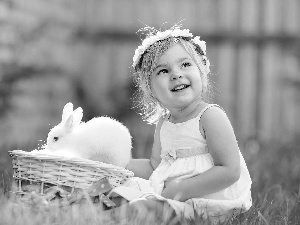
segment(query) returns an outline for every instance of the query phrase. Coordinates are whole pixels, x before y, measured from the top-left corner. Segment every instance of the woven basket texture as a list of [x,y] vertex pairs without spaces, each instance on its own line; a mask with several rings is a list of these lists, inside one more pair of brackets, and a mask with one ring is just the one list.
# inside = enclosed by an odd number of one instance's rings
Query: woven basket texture
[[8,152],[12,158],[13,170],[13,176],[16,181],[18,181],[20,186],[21,181],[30,181],[36,183],[46,183],[61,186],[67,186],[67,187],[84,189],[90,187],[95,182],[106,177],[109,179],[110,184],[114,187],[119,186],[134,175],[133,172],[121,167],[96,161],[78,158],[70,158],[59,156],[26,152],[21,150],[15,150]]

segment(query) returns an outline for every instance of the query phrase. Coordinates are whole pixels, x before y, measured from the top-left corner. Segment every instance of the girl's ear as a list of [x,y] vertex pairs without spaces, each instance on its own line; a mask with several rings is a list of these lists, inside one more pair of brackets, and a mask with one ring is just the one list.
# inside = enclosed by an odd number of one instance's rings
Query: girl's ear
[[70,102],[66,104],[63,109],[62,114],[62,122],[64,122],[72,115],[73,111],[73,104]]
[[160,104],[160,102],[156,94],[154,93],[156,92],[152,92],[151,95],[152,99]]
[[157,96],[155,92],[151,86],[149,90],[150,91],[150,95],[153,99],[157,100]]
[[82,119],[83,115],[83,109],[80,107],[78,107],[73,113],[73,127],[74,127],[79,125]]

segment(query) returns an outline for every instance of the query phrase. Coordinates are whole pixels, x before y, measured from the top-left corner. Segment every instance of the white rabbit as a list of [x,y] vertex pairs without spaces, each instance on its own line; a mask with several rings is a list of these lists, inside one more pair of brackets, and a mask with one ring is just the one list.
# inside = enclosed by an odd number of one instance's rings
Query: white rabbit
[[64,156],[77,157],[94,160],[116,165],[116,166],[125,167],[131,158],[131,149],[132,147],[131,136],[128,129],[121,123],[114,119],[107,117],[96,117],[87,122],[81,122],[83,111],[81,107],[80,107],[73,111],[73,103],[67,103],[64,107],[62,115],[62,121],[58,125],[51,129],[48,135],[46,149],[44,149],[50,153]]

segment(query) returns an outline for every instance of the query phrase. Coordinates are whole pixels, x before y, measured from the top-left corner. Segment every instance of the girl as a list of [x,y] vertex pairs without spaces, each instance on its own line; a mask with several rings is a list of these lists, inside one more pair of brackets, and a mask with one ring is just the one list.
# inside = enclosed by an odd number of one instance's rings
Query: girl
[[[155,199],[166,202],[174,209],[177,215],[193,218],[200,216],[205,219],[224,220],[238,212],[246,212],[251,206],[251,179],[243,157],[240,152],[233,129],[223,109],[217,105],[208,103],[204,101],[208,88],[209,61],[206,56],[206,45],[198,36],[194,37],[187,29],[182,30],[177,25],[169,30],[162,32],[147,28],[149,34],[138,48],[133,59],[134,74],[139,88],[140,100],[138,105],[142,110],[145,120],[151,123],[156,123],[152,153],[150,159],[132,159],[126,168],[134,172],[136,177],[140,177],[149,180],[151,188],[145,188],[145,182],[138,178],[134,181],[147,198],[151,197]],[[150,191],[154,194],[145,194]]]

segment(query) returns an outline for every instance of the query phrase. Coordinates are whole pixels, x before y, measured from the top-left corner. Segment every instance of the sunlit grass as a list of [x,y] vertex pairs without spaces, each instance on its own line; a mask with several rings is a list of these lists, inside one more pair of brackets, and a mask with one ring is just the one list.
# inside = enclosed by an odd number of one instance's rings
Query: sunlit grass
[[38,204],[34,205],[28,205],[13,201],[7,198],[2,196],[1,202],[2,208],[0,213],[1,221],[0,223],[7,224],[30,224],[34,225],[43,224],[47,225],[54,224],[87,224],[85,225],[94,224],[109,224],[116,221],[112,218],[108,219],[108,215],[104,215],[103,210],[97,210],[97,205],[88,205],[90,204],[78,205],[78,204],[67,207],[47,206],[43,206]]
[[[70,225],[77,224],[82,224],[86,225],[95,224],[141,224],[141,219],[137,219],[136,214],[131,214],[126,211],[119,210],[112,213],[109,211],[104,211],[98,204],[92,204],[88,202],[84,204],[73,204],[75,205],[65,207],[33,205],[22,204],[14,201],[2,194],[0,201],[1,208],[0,213],[0,224],[25,224],[36,225],[43,224],[47,225],[60,224]],[[253,207],[247,212],[238,216],[227,224],[300,224],[300,200],[299,195],[290,196],[284,191],[280,185],[275,185],[267,189],[263,192],[254,194]],[[159,216],[157,218],[158,212],[147,212],[142,222],[144,225],[149,224],[168,224],[168,221],[163,221]],[[209,224],[204,222],[202,220],[202,224]],[[188,221],[185,221],[188,225]]]
[[163,222],[163,218],[157,216],[157,212],[145,212],[144,214],[145,218],[138,217],[137,215],[127,208],[127,205],[122,206],[114,210],[103,210],[102,205],[86,201],[84,203],[61,207],[57,206],[46,206],[38,203],[26,204],[22,203],[17,200],[9,198],[8,196],[2,195],[0,198],[0,203],[1,207],[0,212],[0,224],[31,225],[49,225],[58,224],[63,225],[84,224],[82,225],[103,224],[107,225],[114,224],[139,224],[143,223],[144,225],[151,224],[164,224],[167,222]]

